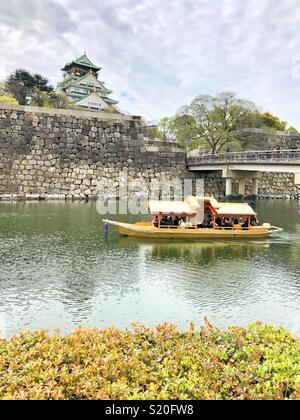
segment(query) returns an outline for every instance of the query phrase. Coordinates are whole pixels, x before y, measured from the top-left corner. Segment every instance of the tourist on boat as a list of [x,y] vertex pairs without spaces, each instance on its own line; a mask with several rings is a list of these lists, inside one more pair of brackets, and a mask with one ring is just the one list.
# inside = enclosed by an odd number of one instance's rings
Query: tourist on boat
[[165,216],[162,218],[161,225],[163,227],[169,227],[174,225],[173,220],[174,219],[170,216]]
[[250,225],[253,226],[259,226],[259,222],[256,216],[252,216],[250,220]]
[[206,220],[205,225],[209,225],[212,219],[212,215],[210,214],[208,214],[206,218]]
[[186,223],[186,219],[184,218],[182,218],[179,224],[181,228],[185,228],[187,226]]
[[173,224],[173,218],[170,216],[168,216],[167,219],[167,224],[168,226],[172,226]]
[[153,216],[152,223],[154,227],[158,227],[158,216],[155,216],[154,218]]
[[220,217],[219,216],[216,220],[216,225],[219,227],[223,226],[222,225],[222,218]]
[[230,219],[228,218],[226,218],[224,223],[224,227],[227,228],[232,228],[233,226],[233,225]]
[[175,216],[174,221],[173,223],[175,227],[178,227],[179,225],[179,217],[177,216]]
[[167,226],[167,217],[165,216],[163,216],[161,220],[161,224],[160,222],[161,227]]
[[191,220],[189,216],[187,216],[185,222],[187,227],[192,227],[193,225]]
[[212,228],[214,227],[214,223],[211,215],[209,215],[207,219],[207,221],[205,225],[206,228]]
[[207,228],[212,229],[214,228],[214,224],[213,220],[210,220],[208,224],[207,223]]
[[248,217],[242,225],[242,228],[249,228],[250,227],[249,224],[249,220]]

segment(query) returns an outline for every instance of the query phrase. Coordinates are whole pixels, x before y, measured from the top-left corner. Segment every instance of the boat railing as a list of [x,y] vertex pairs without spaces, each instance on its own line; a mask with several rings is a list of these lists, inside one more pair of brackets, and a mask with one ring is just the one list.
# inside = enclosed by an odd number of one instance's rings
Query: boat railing
[[[184,230],[188,229],[192,230],[199,229],[208,229],[208,228],[204,226],[199,228],[197,225],[187,226],[182,226],[168,225],[164,225],[159,227],[162,229],[178,229]],[[254,226],[248,227],[238,226],[237,224],[237,226],[229,227],[221,226],[217,226],[214,228],[209,228],[209,229],[214,230],[212,229],[219,230],[231,230],[229,231],[238,230],[248,230],[252,228]]]

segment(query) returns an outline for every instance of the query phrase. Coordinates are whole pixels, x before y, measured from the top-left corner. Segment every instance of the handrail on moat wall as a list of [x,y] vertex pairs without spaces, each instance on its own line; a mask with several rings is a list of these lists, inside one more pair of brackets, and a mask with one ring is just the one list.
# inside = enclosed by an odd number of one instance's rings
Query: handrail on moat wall
[[296,163],[300,163],[300,149],[290,149],[286,150],[275,150],[234,152],[228,152],[216,154],[204,154],[200,156],[194,157],[187,157],[187,165],[195,165],[209,163],[232,163],[253,162],[262,163],[266,162],[273,163],[285,162]]

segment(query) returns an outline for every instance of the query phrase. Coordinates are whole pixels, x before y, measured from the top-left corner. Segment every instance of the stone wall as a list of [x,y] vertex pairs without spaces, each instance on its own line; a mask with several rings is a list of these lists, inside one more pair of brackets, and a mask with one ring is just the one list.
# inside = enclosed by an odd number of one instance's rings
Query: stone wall
[[293,198],[300,198],[300,185],[295,185],[295,175],[287,173],[264,173],[259,181],[259,198],[284,198],[288,199]]
[[[259,187],[258,198],[265,199],[276,199],[280,198],[285,199],[296,199],[300,198],[300,185],[295,185],[295,175],[287,173],[263,173],[261,178],[259,181]],[[221,171],[213,171],[200,173],[198,176],[205,178],[205,191],[206,195],[212,195],[219,199],[225,199],[225,188],[226,190],[225,180],[222,176]],[[238,180],[233,180],[233,195],[238,195]],[[251,181],[246,183],[246,195],[251,195]]]
[[283,149],[288,150],[295,146],[300,148],[300,133],[294,132],[286,132],[276,131],[265,129],[259,129],[253,128],[245,131],[245,141],[244,146],[249,150],[266,150],[269,146],[269,148],[274,149],[279,146]]
[[[149,184],[150,180],[172,180],[176,178],[205,178],[205,193],[220,198],[225,197],[225,182],[220,173],[215,171],[200,173],[186,174],[185,153],[176,143],[152,141],[143,136],[144,124],[140,117],[136,117],[69,110],[59,110],[16,106],[0,105],[0,198],[54,199],[77,199],[92,198],[104,193],[113,193],[126,179],[119,177],[120,172],[127,173],[129,183],[135,182],[130,194],[145,195],[145,182]],[[300,186],[294,186],[294,174],[264,174],[259,183],[259,196],[263,198],[284,197],[299,197]],[[235,182],[233,192],[237,195],[237,182]],[[250,193],[251,186],[247,185],[247,192]],[[295,142],[295,135],[291,141]]]
[[[146,181],[166,179],[182,176],[185,171],[185,152],[174,143],[150,142],[142,135],[143,120],[139,117],[124,116],[81,111],[60,110],[14,106],[0,105],[0,197],[35,198],[72,198],[77,199],[94,197],[105,192],[112,192],[119,183],[119,172],[127,172],[129,182],[140,178]],[[135,192],[139,192],[139,188],[144,188],[137,183]]]

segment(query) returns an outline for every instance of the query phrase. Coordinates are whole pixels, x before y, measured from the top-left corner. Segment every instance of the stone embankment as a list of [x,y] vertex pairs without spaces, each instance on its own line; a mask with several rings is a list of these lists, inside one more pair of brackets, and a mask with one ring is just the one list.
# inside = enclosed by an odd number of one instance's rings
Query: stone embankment
[[[150,141],[144,134],[144,123],[141,117],[127,116],[115,114],[4,105],[0,105],[0,199],[90,199],[104,194],[119,195],[118,190],[123,187],[126,180],[129,186],[128,195],[144,195],[148,193],[148,188],[152,181],[173,181],[174,179],[201,178],[205,179],[205,193],[220,198],[225,197],[225,181],[217,171],[188,174],[186,170],[186,155],[184,150],[175,143],[170,142]],[[259,183],[259,197],[264,198],[299,198],[300,186],[294,185],[294,174],[264,174]],[[285,137],[287,147],[299,140],[295,134]],[[276,142],[284,142],[282,135],[276,135]],[[234,193],[237,188],[234,182]]]
[[52,199],[74,199],[91,198],[107,192],[113,193],[119,186],[121,172],[126,173],[128,181],[134,190],[129,193],[142,193],[143,181],[170,179],[182,176],[185,171],[185,152],[175,143],[150,142],[143,134],[143,120],[139,117],[95,113],[91,112],[59,110],[0,105],[0,195],[28,199]]

